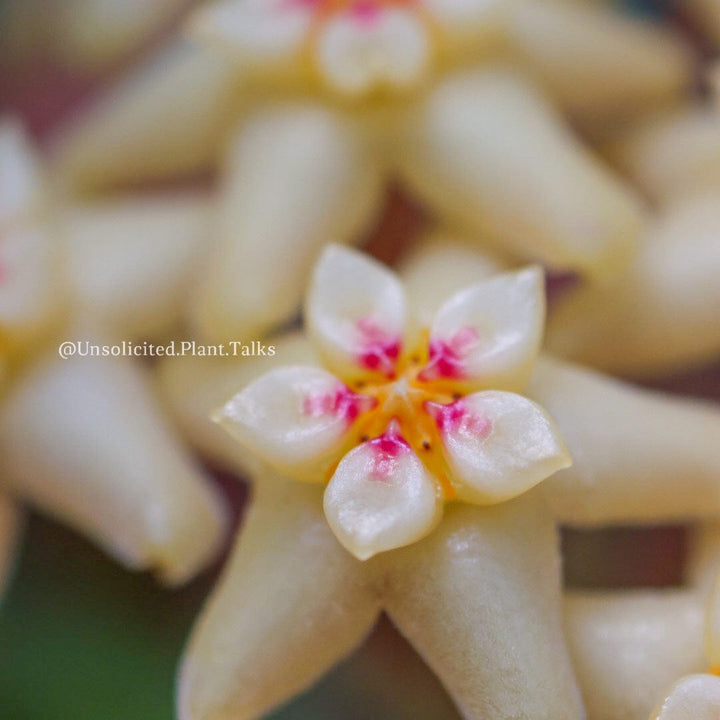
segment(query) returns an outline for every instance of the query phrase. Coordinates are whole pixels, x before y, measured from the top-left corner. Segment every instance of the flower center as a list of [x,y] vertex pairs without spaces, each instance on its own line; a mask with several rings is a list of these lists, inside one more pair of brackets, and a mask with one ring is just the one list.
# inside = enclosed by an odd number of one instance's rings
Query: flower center
[[477,417],[466,408],[459,393],[449,393],[423,379],[427,358],[418,353],[409,358],[391,382],[368,383],[362,380],[354,385],[359,394],[352,393],[353,397],[364,400],[357,400],[355,405],[362,405],[362,410],[357,413],[358,420],[353,442],[370,442],[373,450],[379,441],[392,437],[412,448],[428,469],[440,482],[443,496],[448,500],[454,498],[455,490],[449,479],[450,475],[442,450],[442,434],[463,428],[477,431],[479,435],[487,435],[491,429],[489,419]]

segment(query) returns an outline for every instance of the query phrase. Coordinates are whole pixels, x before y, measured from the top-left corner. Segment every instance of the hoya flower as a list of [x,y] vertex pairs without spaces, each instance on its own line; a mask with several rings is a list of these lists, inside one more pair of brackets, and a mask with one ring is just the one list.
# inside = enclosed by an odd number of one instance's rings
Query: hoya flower
[[332,246],[324,252],[315,271],[307,304],[307,326],[328,369],[299,366],[279,368],[261,377],[227,403],[217,417],[244,444],[286,476],[312,482],[327,482],[323,503],[329,523],[341,543],[360,559],[416,541],[431,531],[440,519],[443,501],[457,499],[483,505],[510,500],[569,463],[569,457],[549,417],[534,403],[510,391],[524,388],[540,343],[544,309],[542,274],[534,269],[490,280],[455,295],[439,310],[428,332],[412,334],[401,283],[389,271],[351,251]]
[[[93,228],[110,231],[87,242],[87,210],[54,210],[46,198],[38,161],[17,123],[0,122],[0,361],[6,371],[0,390],[0,491],[72,525],[132,569],[153,569],[169,584],[186,581],[213,556],[222,538],[225,511],[211,486],[168,428],[155,403],[143,370],[129,358],[74,357],[63,361],[57,354],[61,339],[109,345],[126,332],[158,331],[169,317],[164,301],[173,296],[173,282],[156,277],[150,268],[128,280],[129,267],[153,254],[169,253],[167,240],[152,251],[137,252],[136,239],[122,233],[134,227],[142,240],[161,240],[167,229],[168,205],[130,215],[144,217],[144,226],[123,220],[118,208],[101,210]],[[187,227],[175,248],[182,252],[182,243],[192,244]],[[156,262],[149,265],[164,272],[165,264]],[[73,241],[64,234],[73,227]],[[150,306],[137,307],[142,297]],[[2,520],[3,531],[12,525]],[[186,224],[192,213],[183,213]]]
[[[576,461],[517,499],[485,508],[466,503],[450,503],[436,529],[418,543],[359,562],[339,545],[322,511],[324,484],[281,481],[209,420],[209,414],[233,392],[257,379],[269,366],[317,363],[317,351],[299,333],[270,339],[277,351],[273,358],[229,359],[168,358],[160,365],[159,384],[167,406],[188,440],[204,457],[253,481],[253,501],[225,573],[201,615],[185,655],[179,686],[179,715],[184,720],[258,717],[309,685],[361,642],[382,607],[440,678],[467,717],[584,717],[576,701],[562,689],[551,700],[541,689],[557,687],[557,668],[566,667],[556,644],[535,634],[555,629],[551,606],[517,584],[534,583],[558,562],[556,551],[517,536],[525,521],[514,515],[522,503],[529,509],[544,495],[557,523],[576,527],[694,521],[700,526],[719,517],[720,412],[701,403],[639,388],[545,356],[535,365],[527,395],[549,409]],[[599,611],[573,613],[574,599],[566,600],[566,622],[584,696],[600,700],[598,719],[607,720],[612,696],[628,687],[627,700],[642,692],[645,716],[663,686],[682,672],[693,672],[700,598],[691,587],[662,610],[662,596],[632,604],[632,596],[619,598],[610,624],[602,619],[600,599],[590,607]],[[401,270],[409,300],[421,324],[429,324],[449,293],[504,269],[504,261],[467,246],[449,246],[450,232],[440,231]],[[623,663],[611,650],[626,636],[648,641],[636,665],[630,648]],[[515,620],[551,613],[518,637]],[[511,545],[516,537],[524,548],[511,558],[498,546],[501,536]],[[672,642],[673,653],[662,663],[656,660],[663,637]],[[514,701],[507,668],[524,688]],[[553,649],[536,662],[536,640]],[[491,516],[495,517],[498,535],[485,535]],[[676,630],[668,624],[673,612],[681,624]],[[647,672],[654,662],[661,667],[657,674]],[[717,541],[702,554],[716,554]],[[629,671],[643,668],[642,678]],[[618,713],[617,720],[636,716]],[[520,651],[506,655],[509,645]]]
[[493,0],[465,0],[446,2],[435,0],[349,0],[341,2],[330,0],[222,0],[210,4],[196,15],[194,22],[196,32],[224,45],[253,71],[281,71],[285,73],[305,73],[341,95],[357,97],[384,89],[401,90],[416,87],[429,76],[435,63],[457,53],[463,42],[472,41],[477,50],[489,33],[498,31],[500,3]]
[[[171,43],[57,136],[55,144],[58,171],[73,187],[98,188],[150,177],[156,180],[219,167],[216,240],[200,273],[191,322],[198,335],[212,342],[262,334],[294,318],[315,260],[327,242],[358,242],[377,215],[388,183],[398,181],[439,218],[465,228],[476,241],[530,261],[594,276],[614,273],[628,261],[646,219],[643,200],[580,141],[549,100],[544,90],[573,118],[597,119],[675,97],[691,80],[690,53],[672,32],[629,18],[608,7],[552,2],[497,3],[488,1],[322,2],[236,0],[200,6],[189,23],[196,41]],[[280,287],[271,269],[281,261],[287,269]]]

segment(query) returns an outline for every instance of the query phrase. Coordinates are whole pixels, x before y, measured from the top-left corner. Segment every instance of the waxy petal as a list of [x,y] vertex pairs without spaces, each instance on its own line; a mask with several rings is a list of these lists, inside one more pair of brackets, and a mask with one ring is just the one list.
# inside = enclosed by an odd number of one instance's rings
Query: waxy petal
[[459,503],[448,506],[442,524],[423,541],[376,558],[387,575],[383,604],[395,625],[420,653],[454,698],[463,716],[471,720],[510,718],[541,720],[580,720],[584,713],[567,654],[561,623],[559,566],[555,525],[535,491],[507,503],[482,509]]
[[460,51],[477,53],[478,49],[495,41],[498,35],[504,31],[503,2],[496,0],[420,0],[420,4],[429,14],[437,27],[437,33],[445,42],[444,52],[454,55]]
[[59,223],[68,256],[66,267],[71,298],[77,312],[97,322],[123,339],[150,338],[169,331],[180,322],[201,248],[206,247],[210,229],[210,208],[206,197],[194,192],[155,197],[125,198],[73,205],[63,211]]
[[644,112],[650,104],[671,99],[690,87],[693,79],[693,54],[677,33],[646,18],[633,18],[621,10],[604,3],[523,0],[507,4],[509,32],[514,51],[526,62],[527,70],[537,76],[572,114],[585,120],[597,120],[599,116]]
[[320,71],[327,83],[340,93],[357,96],[377,87],[407,88],[417,84],[427,69],[430,57],[430,40],[427,30],[416,14],[407,10],[376,6],[372,3],[358,3],[328,21],[319,32],[317,58]]
[[175,40],[168,43],[82,112],[61,127],[52,140],[53,171],[65,184],[85,189],[103,188],[194,173],[209,167],[220,153],[230,105],[238,89],[237,74],[225,58],[186,41]]
[[220,718],[247,720],[259,717],[302,690],[358,645],[376,620],[379,610],[377,594],[370,588],[369,565],[356,561],[336,542],[322,513],[320,487],[280,481],[262,477],[237,545],[196,626],[184,658],[178,686],[178,720],[216,720]]
[[151,392],[141,371],[127,359],[104,357],[77,357],[62,361],[54,352],[27,371],[11,388],[0,405],[0,486],[89,536],[115,557],[133,569],[154,569],[168,585],[186,581],[210,560],[219,549],[225,526],[225,513],[218,496],[170,432],[150,398]]
[[440,519],[442,504],[438,485],[408,444],[392,427],[385,434],[353,449],[342,459],[325,491],[324,508],[329,525],[342,545],[360,560],[366,560],[375,554],[413,543],[428,534]]
[[311,4],[300,0],[223,0],[210,3],[196,11],[191,17],[189,24],[193,37],[210,47],[215,45],[232,54],[245,70],[255,71],[259,64],[273,65],[281,61],[288,62],[298,55],[312,27],[313,11]]
[[330,242],[349,242],[358,238],[380,202],[382,164],[375,153],[374,142],[360,122],[310,101],[273,103],[259,108],[237,128],[228,146],[218,208],[218,241],[205,268],[193,319],[200,336],[211,343],[259,337],[269,329],[296,317],[314,264],[322,248]]
[[0,232],[5,232],[10,225],[37,218],[43,197],[43,192],[38,159],[20,123],[8,118],[0,118]]
[[55,318],[64,301],[64,290],[59,271],[59,253],[46,228],[39,225],[21,227],[0,235],[0,345],[7,344],[12,348],[29,343],[43,333]]
[[608,720],[644,719],[667,687],[682,675],[703,670],[706,665],[702,644],[704,617],[704,602],[700,593],[684,590],[569,593],[565,601],[565,627],[570,653],[589,717]]
[[641,389],[578,367],[542,357],[526,393],[550,413],[564,438],[574,463],[541,485],[560,522],[571,525],[592,525],[616,523],[655,523],[717,518],[720,509],[720,411],[704,403]]
[[422,327],[430,327],[437,311],[448,298],[460,288],[469,287],[488,277],[498,274],[506,270],[508,266],[507,261],[495,253],[474,248],[454,233],[445,231],[435,231],[425,236],[414,250],[402,261],[399,272],[404,285],[409,305],[412,309],[413,319]]
[[454,294],[437,312],[430,331],[429,350],[429,362],[418,377],[425,381],[449,382],[470,389],[493,388],[521,390],[527,382],[541,344],[545,310],[544,279],[542,271],[536,267],[494,277]]
[[704,674],[699,674],[686,677],[677,682],[670,690],[666,698],[651,714],[649,720],[716,720],[720,715],[720,677]]
[[[211,415],[238,391],[267,372],[270,368],[294,364],[312,364],[317,362],[310,344],[302,333],[293,333],[264,341],[256,357],[239,357],[217,358],[188,355],[163,359],[156,365],[159,390],[166,409],[186,441],[204,457],[223,468],[246,476],[258,465],[255,456],[227,433],[225,429],[211,420]],[[271,345],[275,351],[275,355],[269,355]],[[259,354],[264,347],[266,355]]]
[[607,143],[607,151],[611,157],[644,193],[658,203],[675,200],[679,197],[720,188],[720,111],[704,104],[696,103],[650,115]]
[[[134,2],[118,3],[113,0],[68,0],[57,5],[56,15],[52,20],[52,40],[53,48],[69,66],[87,72],[104,70],[130,51],[139,46],[165,25],[188,4],[188,0],[154,0],[150,2]],[[42,17],[47,9],[42,5],[36,12]]]
[[558,470],[569,466],[571,461],[556,427],[541,407],[519,395],[498,391],[486,391],[469,395],[449,405],[429,404],[428,408],[439,429],[446,457],[452,472],[452,479],[460,499],[477,504],[492,504],[508,500],[526,491]]
[[686,199],[665,207],[655,221],[641,246],[637,257],[615,281],[602,285],[584,284],[561,297],[550,314],[547,332],[547,346],[554,353],[610,372],[642,377],[663,374],[713,360],[720,351],[720,282],[720,205],[715,192]]
[[397,361],[401,353],[406,317],[406,306],[403,288],[397,277],[378,262],[359,253],[332,245],[324,251],[315,269],[306,305],[306,320],[309,331],[327,365],[342,377],[348,380],[371,376],[391,378],[395,375]]
[[446,75],[430,92],[408,110],[402,128],[402,142],[398,145],[400,169],[408,184],[438,213],[523,257],[543,261],[556,268],[581,270],[596,274],[610,273],[627,262],[644,221],[644,210],[635,194],[579,143],[534,86],[507,67],[488,67]]
[[373,408],[376,402],[373,398],[355,394],[333,375],[319,367],[289,366],[272,370],[253,382],[227,402],[214,416],[234,437],[272,466],[293,478],[315,482],[323,482],[330,467],[341,456],[345,439],[355,420],[363,413]]

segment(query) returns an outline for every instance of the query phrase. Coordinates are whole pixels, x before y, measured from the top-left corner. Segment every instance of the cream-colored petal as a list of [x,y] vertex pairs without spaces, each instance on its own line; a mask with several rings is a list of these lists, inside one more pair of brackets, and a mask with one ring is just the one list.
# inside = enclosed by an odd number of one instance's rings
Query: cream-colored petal
[[369,587],[369,566],[354,559],[337,543],[322,512],[322,489],[315,486],[268,480],[259,484],[238,543],[195,628],[184,657],[178,687],[178,720],[246,720],[255,719],[307,687],[361,641],[378,615],[378,600]]
[[63,0],[56,11],[51,38],[54,50],[65,63],[81,71],[101,71],[116,62],[124,55],[139,46],[170,21],[193,0],[131,0],[120,3],[115,0]]
[[447,382],[470,389],[494,389],[523,390],[530,375],[541,344],[545,313],[544,276],[542,270],[532,267],[526,269],[489,278],[456,293],[440,307],[432,323],[429,340],[429,361],[418,376],[421,380]]
[[510,718],[521,720],[580,720],[584,715],[566,652],[561,625],[559,563],[554,525],[534,491],[512,501],[489,508],[477,508],[464,504],[448,505],[441,527],[417,544],[378,557],[387,573],[383,602],[393,621],[437,674],[467,719]]
[[43,334],[57,315],[64,302],[64,288],[60,274],[60,254],[48,227],[37,224],[23,224],[0,235],[0,346],[6,343],[11,347],[26,344]]
[[584,284],[563,296],[551,311],[547,331],[547,347],[557,354],[616,373],[640,376],[666,373],[711,360],[720,352],[720,324],[717,320],[720,309],[720,205],[715,193],[682,200],[666,207],[656,219],[632,264],[612,283],[601,285]]
[[486,391],[472,394],[448,405],[429,404],[428,408],[438,427],[454,485],[460,499],[483,505],[505,501],[523,493],[558,470],[569,466],[571,461],[558,430],[541,407],[521,396],[512,393],[497,391]]
[[[273,367],[295,364],[315,364],[316,360],[309,343],[301,332],[266,340],[251,348],[258,350],[255,357],[240,357],[217,358],[188,355],[165,358],[157,364],[158,389],[167,411],[183,436],[199,453],[224,469],[246,475],[255,467],[255,458],[211,418],[213,412],[241,389]],[[273,349],[276,354],[268,355]]]
[[184,41],[171,41],[87,108],[63,125],[52,140],[53,169],[60,182],[84,189],[102,188],[193,173],[208,168],[220,153],[224,132],[239,85],[236,73],[224,58]]
[[720,714],[720,678],[711,675],[700,674],[689,676],[681,679],[670,689],[668,695],[652,712],[649,720],[716,720]]
[[329,242],[346,242],[357,238],[380,200],[381,168],[365,129],[351,119],[316,104],[285,102],[262,107],[237,129],[226,154],[218,221],[219,243],[206,269],[194,319],[201,336],[214,341],[255,338],[264,330],[290,319],[298,311],[312,268],[322,247]]
[[38,215],[43,197],[42,181],[38,158],[20,122],[12,118],[0,116],[0,227],[4,232],[10,224],[14,224],[34,218]]
[[508,269],[508,262],[497,254],[470,246],[466,238],[462,238],[455,233],[441,230],[432,232],[425,236],[407,257],[403,259],[398,272],[403,282],[414,320],[422,327],[429,328],[438,309],[455,292]]
[[413,543],[428,534],[440,520],[442,505],[438,484],[399,432],[399,428],[393,425],[382,435],[354,448],[342,459],[329,482],[324,495],[324,509],[329,525],[342,545],[359,560],[366,560],[376,554]]
[[201,249],[208,248],[211,222],[208,201],[204,194],[182,193],[154,197],[144,196],[119,198],[74,205],[64,210],[60,220],[60,230],[64,236],[67,259],[66,271],[76,312],[91,318],[123,339],[141,338],[145,340],[166,332],[180,322]]
[[476,54],[482,49],[495,42],[499,34],[505,32],[505,25],[502,0],[420,0],[420,5],[428,12],[440,38],[446,46],[442,49],[447,53],[453,55],[460,51]]
[[0,495],[0,602],[12,571],[16,549],[18,544],[21,524],[21,518],[19,510],[7,497]]
[[720,412],[711,405],[641,389],[569,364],[547,358],[541,358],[527,393],[548,411],[560,430],[573,460],[573,466],[558,473],[541,485],[560,521],[572,525],[589,525],[615,523],[654,523],[717,518],[720,507]]
[[406,319],[406,306],[403,288],[398,278],[378,262],[358,252],[333,245],[324,250],[314,270],[306,302],[305,315],[309,332],[326,364],[344,378],[350,379],[370,375],[388,378],[395,376],[397,361],[401,353]]
[[324,482],[331,467],[342,455],[343,447],[356,419],[376,405],[375,398],[354,393],[335,376],[320,367],[292,365],[274,369],[255,380],[227,401],[213,416],[232,436],[270,465],[290,477],[311,482]]
[[720,188],[720,112],[699,103],[690,104],[653,114],[632,126],[618,137],[608,143],[607,152],[613,160],[650,198],[659,203],[676,199],[682,195],[692,195],[702,191]]
[[271,65],[296,59],[306,38],[311,31],[313,23],[313,11],[310,3],[292,0],[221,0],[204,5],[192,15],[189,22],[190,33],[196,39],[209,47],[216,46],[229,53],[249,71],[256,71],[259,65],[266,64]]
[[645,215],[635,195],[577,141],[534,87],[516,73],[500,66],[451,74],[408,111],[399,150],[402,173],[412,188],[435,210],[525,258],[542,260],[556,268],[582,270],[594,273],[615,271],[631,254]]
[[688,14],[696,24],[698,29],[708,37],[715,45],[715,47],[720,47],[720,0],[685,0],[681,7],[682,11]]
[[431,50],[429,32],[415,12],[400,8],[382,7],[369,3],[358,3],[328,20],[318,32],[317,49],[317,63],[321,74],[326,83],[339,93],[351,96],[358,96],[378,87],[388,86],[394,89],[405,89],[418,84],[428,69]]
[[507,4],[509,32],[513,48],[525,62],[527,67],[561,102],[574,116],[591,120],[603,115],[636,113],[645,110],[649,104],[668,100],[690,86],[693,79],[693,54],[677,33],[646,18],[633,18],[606,3],[571,3],[555,0],[524,0]]
[[565,599],[565,628],[570,652],[590,720],[640,720],[646,718],[665,689],[681,675],[702,671],[705,666],[702,643],[704,616],[704,602],[698,594],[682,590],[657,590],[589,593],[570,593]]
[[187,580],[217,552],[224,528],[224,513],[217,495],[168,430],[150,396],[151,391],[139,369],[128,360],[106,357],[77,357],[63,362],[53,353],[25,372],[0,404],[0,481],[2,487],[91,537],[108,552],[133,569],[155,569],[165,583],[174,584]]

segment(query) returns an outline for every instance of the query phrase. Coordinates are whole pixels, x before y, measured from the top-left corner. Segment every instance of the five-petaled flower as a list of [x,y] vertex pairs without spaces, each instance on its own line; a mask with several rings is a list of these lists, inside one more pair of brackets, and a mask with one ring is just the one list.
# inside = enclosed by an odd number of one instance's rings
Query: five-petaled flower
[[347,96],[362,96],[379,89],[401,90],[416,87],[428,74],[435,61],[452,56],[468,37],[478,41],[492,29],[498,5],[497,0],[222,0],[201,11],[194,22],[197,33],[219,40],[244,61],[252,59],[255,70],[297,72],[317,77],[327,88]]
[[564,444],[547,414],[535,403],[515,393],[526,385],[541,341],[544,310],[542,272],[534,268],[492,278],[455,294],[439,309],[429,330],[408,324],[403,287],[389,270],[353,251],[331,245],[316,266],[307,306],[307,325],[328,370],[302,366],[281,367],[265,374],[236,395],[216,415],[216,419],[266,462],[293,479],[314,482],[328,481],[324,497],[325,516],[339,541],[360,559],[414,542],[429,533],[441,517],[443,502],[455,499],[482,505],[498,503],[518,496],[570,462]]

